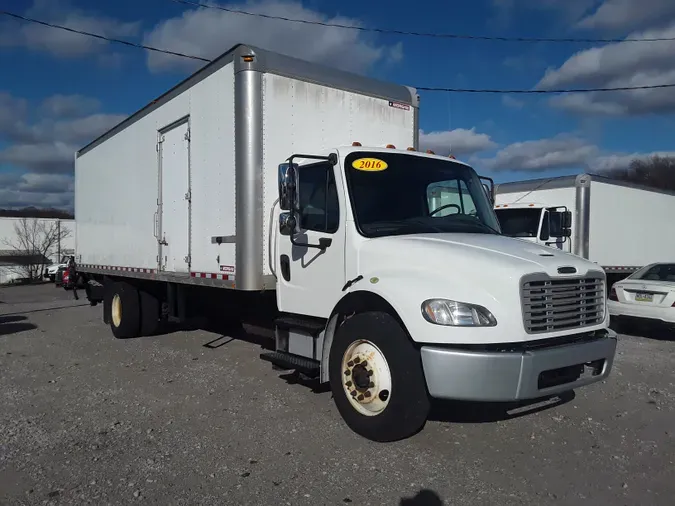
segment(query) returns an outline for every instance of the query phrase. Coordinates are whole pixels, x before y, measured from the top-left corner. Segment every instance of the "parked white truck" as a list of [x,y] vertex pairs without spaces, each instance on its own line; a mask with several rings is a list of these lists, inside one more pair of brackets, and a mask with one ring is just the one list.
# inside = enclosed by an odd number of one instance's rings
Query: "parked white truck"
[[617,338],[608,328],[604,272],[588,260],[502,236],[486,187],[471,167],[454,159],[418,152],[418,97],[414,89],[373,80],[240,44],[76,153],[77,270],[87,278],[87,296],[93,304],[103,301],[103,318],[118,339],[156,333],[161,318],[182,319],[206,314],[272,322],[276,337],[276,350],[260,355],[277,366],[329,381],[338,410],[350,428],[370,440],[387,441],[408,437],[424,426],[432,398],[503,401],[545,397],[600,381],[610,374]]
[[569,252],[590,260],[603,268],[608,277],[608,287],[648,264],[672,260],[675,249],[675,234],[666,232],[673,229],[672,221],[675,214],[675,193],[634,184],[593,174],[574,175],[505,183],[496,185],[495,209],[502,231],[506,235]]

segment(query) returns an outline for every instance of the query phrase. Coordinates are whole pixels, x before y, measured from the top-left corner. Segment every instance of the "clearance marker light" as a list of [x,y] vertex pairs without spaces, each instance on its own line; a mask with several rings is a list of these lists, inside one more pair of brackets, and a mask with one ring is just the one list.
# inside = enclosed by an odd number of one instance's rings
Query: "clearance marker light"
[[356,142],[356,141],[352,143],[352,146],[359,147],[363,145],[359,142]]

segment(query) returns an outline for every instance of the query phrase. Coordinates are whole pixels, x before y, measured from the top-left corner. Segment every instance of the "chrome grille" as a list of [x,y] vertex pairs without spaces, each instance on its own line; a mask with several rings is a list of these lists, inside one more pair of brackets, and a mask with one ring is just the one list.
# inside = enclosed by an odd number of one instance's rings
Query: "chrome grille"
[[591,326],[601,323],[604,318],[605,296],[604,277],[600,275],[581,278],[550,278],[541,275],[523,280],[521,292],[524,325],[527,333],[532,334],[565,330]]

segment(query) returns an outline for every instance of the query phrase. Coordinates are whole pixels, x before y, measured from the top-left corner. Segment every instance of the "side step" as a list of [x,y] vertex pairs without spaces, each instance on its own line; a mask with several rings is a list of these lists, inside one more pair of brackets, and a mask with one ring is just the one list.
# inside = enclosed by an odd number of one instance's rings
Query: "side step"
[[260,354],[260,358],[273,364],[274,365],[286,370],[296,370],[308,376],[318,376],[320,371],[320,365],[318,361],[285,352],[276,351],[274,352],[268,352]]
[[285,330],[298,330],[316,337],[325,327],[327,322],[325,320],[317,318],[301,317],[290,315],[285,315],[275,319],[275,325],[278,329]]

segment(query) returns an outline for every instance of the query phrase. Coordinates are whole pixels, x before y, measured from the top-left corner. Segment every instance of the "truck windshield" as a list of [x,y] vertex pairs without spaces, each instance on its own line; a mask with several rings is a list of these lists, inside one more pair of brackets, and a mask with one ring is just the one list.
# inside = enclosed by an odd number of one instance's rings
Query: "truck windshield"
[[541,213],[541,209],[537,208],[502,208],[495,211],[503,233],[508,236],[515,237],[537,237]]
[[357,228],[362,235],[369,237],[423,233],[463,233],[500,234],[499,225],[487,195],[478,177],[473,169],[450,159],[446,160],[422,157],[399,153],[365,152],[356,152],[346,156],[345,171]]

